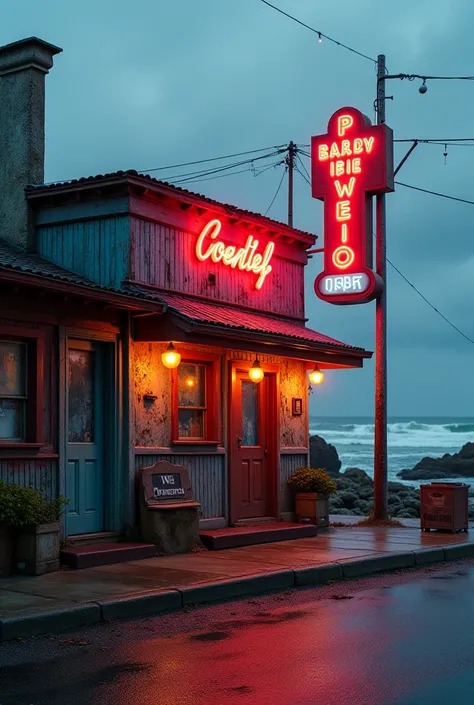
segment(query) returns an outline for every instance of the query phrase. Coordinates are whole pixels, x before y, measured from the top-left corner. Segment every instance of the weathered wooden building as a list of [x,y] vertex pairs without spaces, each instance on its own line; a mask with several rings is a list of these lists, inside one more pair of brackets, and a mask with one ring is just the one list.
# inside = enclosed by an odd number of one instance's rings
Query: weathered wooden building
[[[138,470],[163,458],[188,467],[196,499],[201,503],[201,525],[211,528],[260,517],[291,518],[292,508],[285,485],[290,472],[308,460],[308,371],[314,368],[360,367],[370,354],[305,327],[304,269],[316,236],[133,172],[120,172],[63,183],[44,185],[44,79],[59,49],[34,38],[0,48],[0,461],[0,478],[12,483],[33,484],[52,496],[61,493],[71,500],[64,526],[65,534],[133,535],[136,527],[136,479]],[[181,357],[180,365],[169,370],[161,357],[172,342]]]

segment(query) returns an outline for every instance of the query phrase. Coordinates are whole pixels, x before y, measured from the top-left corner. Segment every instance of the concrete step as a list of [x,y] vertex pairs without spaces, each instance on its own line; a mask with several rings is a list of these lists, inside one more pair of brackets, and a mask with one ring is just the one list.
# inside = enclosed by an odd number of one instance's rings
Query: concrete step
[[156,546],[152,544],[127,542],[99,543],[95,542],[87,545],[68,546],[61,550],[60,555],[60,560],[61,564],[76,570],[148,558],[156,556],[157,552]]
[[224,528],[211,530],[207,530],[200,532],[200,538],[205,547],[211,550],[219,550],[273,542],[283,541],[302,538],[313,537],[317,535],[317,528],[315,525],[283,522],[275,522],[251,526],[245,526]]

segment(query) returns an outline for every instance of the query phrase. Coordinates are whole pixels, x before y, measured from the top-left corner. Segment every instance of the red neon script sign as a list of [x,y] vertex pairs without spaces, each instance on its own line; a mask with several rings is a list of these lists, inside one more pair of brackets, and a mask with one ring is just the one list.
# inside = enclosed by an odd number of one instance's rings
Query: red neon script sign
[[242,248],[232,245],[227,245],[223,242],[216,239],[221,229],[222,225],[220,220],[215,219],[208,222],[200,233],[196,246],[196,255],[201,262],[209,258],[215,263],[221,262],[225,265],[259,275],[255,285],[256,289],[260,290],[266,277],[272,270],[270,263],[276,245],[272,242],[268,243],[262,254],[256,252],[260,242],[250,235]]
[[393,134],[390,128],[384,125],[373,126],[367,117],[354,108],[342,108],[334,113],[329,121],[327,134],[312,137],[312,196],[324,201],[324,268],[315,281],[315,291],[318,297],[326,301],[337,304],[364,303],[376,297],[383,283],[373,271],[372,231],[372,195],[393,191]]

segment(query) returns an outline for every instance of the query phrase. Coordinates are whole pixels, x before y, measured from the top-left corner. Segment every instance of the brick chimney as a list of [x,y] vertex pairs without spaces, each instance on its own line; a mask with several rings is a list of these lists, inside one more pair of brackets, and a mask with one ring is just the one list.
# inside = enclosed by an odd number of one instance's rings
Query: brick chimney
[[29,217],[28,206],[25,195],[25,187],[29,184],[44,183],[45,117],[45,76],[53,65],[53,57],[63,50],[35,37],[31,37],[0,47],[0,238],[8,240],[26,249],[33,247],[33,232]]

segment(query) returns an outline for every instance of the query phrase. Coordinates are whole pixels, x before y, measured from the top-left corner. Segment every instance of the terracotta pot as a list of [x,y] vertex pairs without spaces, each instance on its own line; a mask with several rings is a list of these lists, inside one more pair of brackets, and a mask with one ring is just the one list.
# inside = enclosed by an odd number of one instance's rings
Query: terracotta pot
[[317,493],[309,493],[297,492],[295,496],[295,512],[297,521],[306,521],[319,527],[324,528],[329,526],[329,499],[328,495]]
[[58,570],[60,566],[59,556],[60,552],[60,522],[50,522],[45,524],[25,526],[18,530],[18,536],[15,549],[15,572],[28,575],[38,575]]
[[0,525],[0,577],[4,577],[9,576],[12,570],[15,540],[15,532],[9,527],[4,525]]

